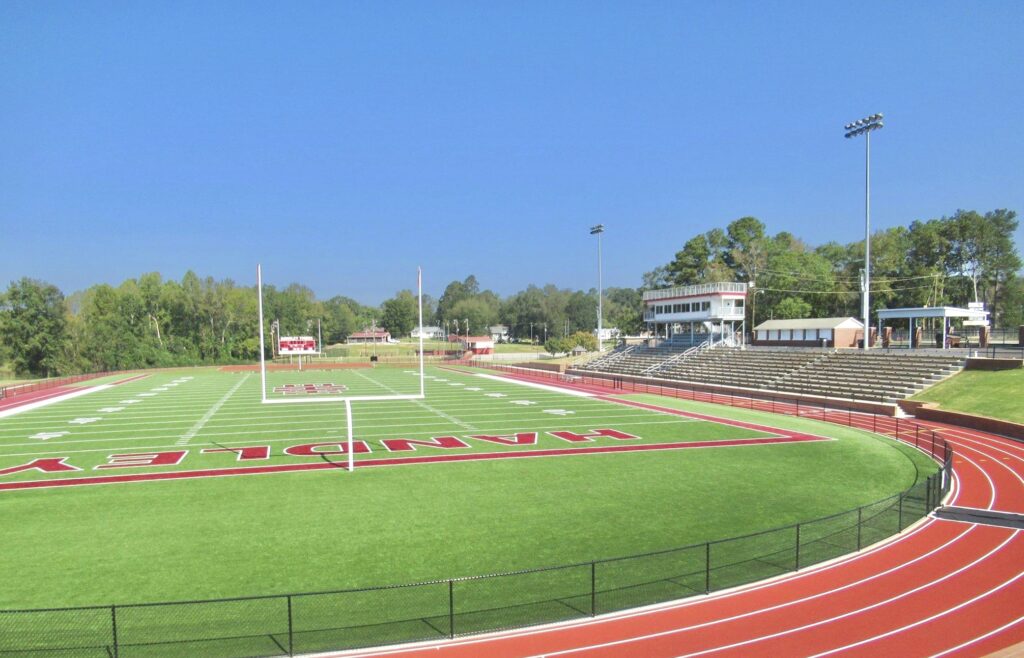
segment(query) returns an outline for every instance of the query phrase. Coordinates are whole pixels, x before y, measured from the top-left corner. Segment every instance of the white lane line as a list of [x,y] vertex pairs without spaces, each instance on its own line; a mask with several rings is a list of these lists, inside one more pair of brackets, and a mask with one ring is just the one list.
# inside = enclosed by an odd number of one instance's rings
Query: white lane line
[[85,388],[62,395],[53,397],[0,411],[0,418],[12,416],[30,410],[39,408],[74,398],[91,393],[111,388],[112,384],[105,384],[93,387]]
[[[1024,576],[1024,571],[1020,571],[1012,578],[988,590],[954,606],[912,623],[866,639],[811,656],[810,658],[816,658],[859,646],[908,630],[956,611],[996,592],[1012,584]],[[999,546],[983,557],[955,572],[907,593],[908,594],[941,581],[973,566],[996,552],[1012,540],[1019,531],[1017,531]],[[863,609],[864,610],[889,602],[885,601]],[[846,614],[854,614],[861,611],[854,611]],[[905,595],[901,595],[890,600],[900,598]]]
[[[991,494],[988,505],[985,509],[990,511],[994,510],[995,502],[997,498],[997,489],[995,484],[986,471],[975,461],[960,452],[961,453],[955,453],[957,458],[962,459],[976,468],[984,477],[990,486]],[[958,490],[957,496],[958,498],[960,492]]]
[[[888,569],[822,592],[763,608],[691,625],[624,639],[552,652],[545,656],[559,656],[616,646],[626,645],[635,642],[674,635],[742,619],[826,597],[899,571],[931,556],[959,541],[972,532],[976,526],[971,526],[965,531],[944,543],[906,562],[897,565]],[[693,656],[714,652],[747,644],[771,637],[801,629],[787,631],[728,645],[719,646],[699,652],[684,655]],[[949,573],[938,580],[943,580],[963,570],[959,569],[955,572]],[[987,554],[964,568],[968,568],[977,562],[986,558]],[[890,601],[910,594],[913,590],[899,595]],[[832,620],[823,620],[809,625],[815,626]],[[874,607],[888,601],[882,601],[867,607]],[[916,589],[933,584],[939,581],[933,581]],[[993,552],[1003,546],[999,545]]]
[[248,372],[244,377],[237,382],[227,393],[206,412],[203,417],[184,434],[180,438],[175,444],[179,446],[187,444],[205,425],[221,407],[245,382],[252,375]]
[[[741,646],[768,639],[787,635],[844,619],[888,604],[929,588],[972,568],[998,552],[1011,542],[1016,532],[993,549],[966,565],[933,580],[899,594],[863,607],[805,625],[736,643],[717,647],[703,651],[685,655],[696,656]],[[934,618],[951,612],[977,599],[985,596],[1020,578],[1023,572],[996,588],[933,616],[883,634],[841,647],[834,648],[808,658],[827,655],[863,644],[911,628]]]
[[[602,614],[594,618],[549,623],[521,630],[489,632],[461,640],[427,641],[377,648],[372,654],[362,650],[351,650],[340,652],[337,656],[378,656],[402,654],[415,650],[436,650],[446,648],[485,644],[496,639],[503,640],[544,635],[564,629],[576,629],[602,625],[609,622],[643,617],[656,612],[674,612],[703,605],[706,601],[729,599],[774,587],[781,583],[794,582],[858,562],[870,556],[881,553],[908,540],[912,537],[940,522],[929,519],[909,532],[871,546],[858,553],[848,554],[826,564],[809,567],[806,571],[790,574],[780,579],[772,579],[706,595]],[[856,584],[850,583],[844,586],[812,597],[825,596]],[[952,540],[928,553],[932,553],[953,543],[967,532],[966,531]],[[542,658],[559,654],[536,654],[533,658]],[[673,629],[656,635],[670,634],[680,629]],[[873,580],[878,574],[865,578],[865,580]],[[702,625],[711,625],[718,621],[710,621]],[[741,616],[749,616],[757,612],[750,612]],[[566,654],[575,650],[571,649],[561,652]]]
[[974,638],[954,647],[945,650],[939,653],[933,654],[932,658],[936,658],[959,650],[995,635],[1024,621],[1024,616],[1021,616],[1016,619],[1009,622],[1000,627]]

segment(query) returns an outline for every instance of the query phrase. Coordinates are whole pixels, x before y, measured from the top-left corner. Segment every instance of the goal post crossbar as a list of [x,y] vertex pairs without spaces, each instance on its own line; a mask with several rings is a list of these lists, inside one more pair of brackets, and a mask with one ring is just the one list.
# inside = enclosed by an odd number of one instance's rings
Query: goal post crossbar
[[321,397],[289,398],[272,398],[264,401],[265,404],[300,404],[323,403],[334,403],[362,401],[414,400],[418,400],[425,399],[425,395],[417,393],[418,394],[402,394],[375,396],[343,396]]
[[262,266],[258,263],[257,271],[259,342],[259,360],[261,379],[261,404],[344,403],[346,412],[347,447],[348,459],[347,471],[352,472],[354,467],[352,401],[378,401],[421,400],[425,399],[425,367],[424,360],[422,268],[417,268],[417,284],[418,336],[419,352],[418,356],[419,394],[400,394],[376,395],[316,397],[286,398],[267,398],[264,320],[262,286]]

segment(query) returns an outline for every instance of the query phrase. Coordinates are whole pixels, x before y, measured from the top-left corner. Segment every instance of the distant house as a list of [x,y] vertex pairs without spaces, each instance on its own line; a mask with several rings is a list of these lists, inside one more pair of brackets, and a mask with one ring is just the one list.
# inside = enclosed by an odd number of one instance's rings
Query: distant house
[[[422,329],[423,339],[439,340],[444,338],[445,334],[443,328],[436,326],[424,326]],[[420,331],[419,327],[415,327],[410,334],[412,338],[417,339],[420,337]]]
[[508,326],[499,324],[500,325],[489,326],[489,332],[492,340],[496,342],[507,342],[509,337],[509,330]]
[[597,329],[593,329],[593,334],[600,340],[609,340],[618,339],[621,334],[620,330],[616,328],[603,327],[600,332],[600,336]]
[[778,320],[769,320],[755,326],[752,344],[758,346],[830,347],[857,347],[857,341],[861,339],[863,334],[863,324],[857,319],[851,317],[821,318]]
[[371,343],[375,342],[380,343],[391,341],[391,335],[389,331],[382,329],[373,330],[364,328],[363,331],[353,333],[348,336],[346,343]]

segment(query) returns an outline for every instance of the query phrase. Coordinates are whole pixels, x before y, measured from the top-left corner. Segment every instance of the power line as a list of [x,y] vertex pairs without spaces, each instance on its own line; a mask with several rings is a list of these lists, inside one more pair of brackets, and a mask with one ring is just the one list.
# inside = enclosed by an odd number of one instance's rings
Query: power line
[[[801,294],[824,294],[847,295],[858,295],[862,294],[860,290],[843,291],[825,290],[801,290],[785,289],[767,288],[757,287],[757,291],[779,292]],[[912,286],[914,287],[890,288],[883,288],[871,290],[870,292],[880,294],[899,291],[932,289],[932,286]]]
[[[765,274],[769,275],[786,276],[797,278],[804,280],[833,283],[848,282],[859,282],[859,277],[845,276],[834,276],[830,278],[814,277],[807,276],[806,273],[791,271],[769,270],[760,270],[757,275]],[[888,283],[926,279],[934,279],[943,277],[944,275],[940,273],[933,274],[903,277],[877,277],[872,280],[879,282]]]

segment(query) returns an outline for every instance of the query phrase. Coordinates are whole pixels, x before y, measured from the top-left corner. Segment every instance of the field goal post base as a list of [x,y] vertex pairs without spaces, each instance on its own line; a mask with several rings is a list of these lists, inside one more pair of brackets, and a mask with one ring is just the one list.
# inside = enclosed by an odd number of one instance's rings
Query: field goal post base
[[[268,399],[266,391],[266,369],[264,319],[262,289],[262,266],[257,264],[257,275],[259,344],[261,387],[261,404],[299,404],[322,403],[344,403],[346,418],[347,464],[346,471],[354,472],[354,450],[352,401],[425,400],[425,380],[423,334],[422,268],[417,268],[418,342],[418,356],[419,394],[399,394],[375,396],[356,396],[311,398],[307,399],[291,398]],[[301,372],[301,355],[299,355],[299,369]]]

